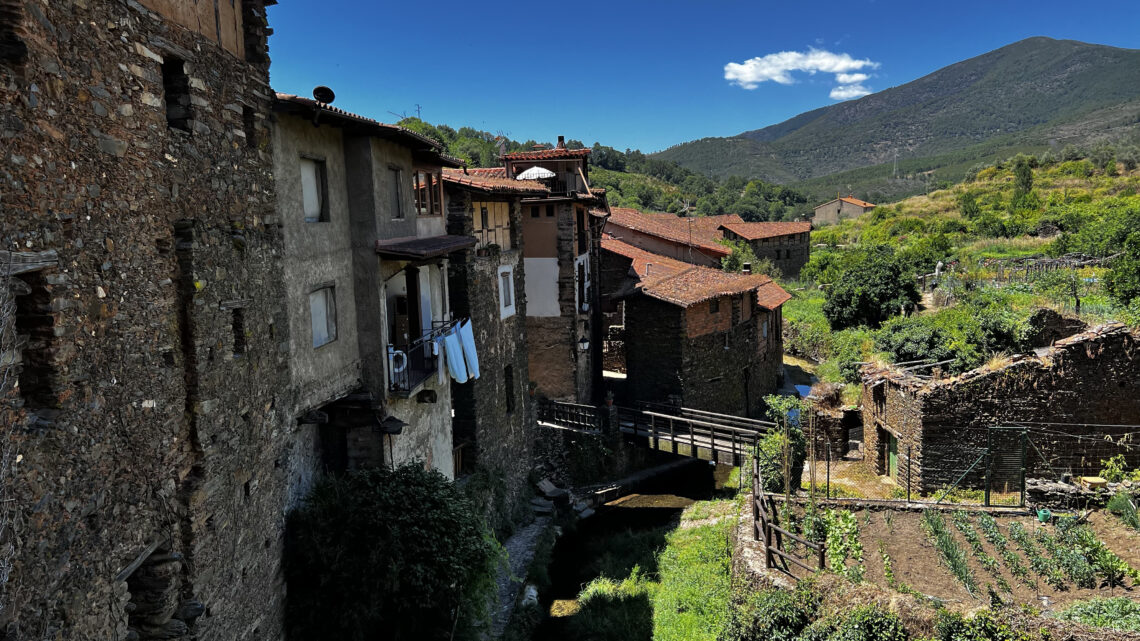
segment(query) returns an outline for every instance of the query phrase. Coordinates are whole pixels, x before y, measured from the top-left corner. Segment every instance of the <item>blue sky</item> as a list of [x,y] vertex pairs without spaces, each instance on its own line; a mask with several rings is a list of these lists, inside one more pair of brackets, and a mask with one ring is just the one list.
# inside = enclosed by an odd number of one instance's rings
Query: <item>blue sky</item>
[[[1093,2],[1002,0],[896,0],[704,2],[694,0],[553,2],[508,0],[497,2],[371,2],[363,0],[285,0],[269,9],[273,85],[276,90],[308,96],[315,85],[327,84],[337,92],[337,106],[389,122],[399,119],[391,113],[415,115],[417,103],[425,121],[503,132],[518,140],[550,141],[559,136],[650,152],[700,137],[730,135],[780,122],[799,113],[836,102],[831,95],[854,95],[900,85],[947,65],[1035,35],[1140,49],[1140,3],[1136,0],[1097,0]],[[732,68],[733,82],[725,76],[728,63],[744,65]]]

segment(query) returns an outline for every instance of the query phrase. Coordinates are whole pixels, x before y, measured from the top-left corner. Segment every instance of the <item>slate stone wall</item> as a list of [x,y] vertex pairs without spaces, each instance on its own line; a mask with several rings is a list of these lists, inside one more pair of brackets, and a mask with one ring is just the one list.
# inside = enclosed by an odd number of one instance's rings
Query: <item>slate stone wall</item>
[[759,259],[770,259],[775,266],[779,268],[784,276],[793,276],[798,275],[803,266],[810,260],[810,232],[749,241],[754,253]]
[[[1140,466],[1140,450],[1127,446],[1123,435],[1135,429],[1115,426],[1140,422],[1140,351],[1136,335],[1121,327],[1101,328],[1060,341],[1044,360],[1029,355],[997,370],[969,372],[958,380],[938,381],[921,387],[910,380],[888,381],[873,388],[864,387],[864,433],[868,456],[881,449],[882,429],[900,434],[900,452],[908,445],[913,448],[916,482],[926,491],[952,482],[974,462],[987,446],[988,427],[1028,423],[1027,475],[1051,477],[1055,474],[1096,475],[1102,467],[1100,460],[1123,453],[1130,467]],[[994,451],[997,456],[1015,455],[1020,447],[1016,433],[995,434]],[[968,486],[979,487],[985,477],[982,464],[965,479]],[[995,477],[1000,486],[1017,480]],[[883,465],[876,460],[876,471],[882,473]]]
[[[280,284],[281,236],[276,223],[266,120],[269,111],[268,60],[252,64],[129,0],[5,3],[6,12],[17,8],[18,35],[26,56],[0,56],[0,215],[4,250],[58,252],[55,265],[23,277],[20,329],[38,340],[27,343],[21,375],[27,393],[10,396],[3,436],[21,452],[9,486],[16,529],[16,563],[6,588],[0,621],[3,638],[126,639],[131,627],[140,638],[281,638],[282,591],[279,568],[291,427],[279,399],[288,387],[288,366],[278,346],[288,333]],[[162,63],[184,60],[178,122],[186,131],[168,126]],[[242,2],[243,20],[257,28],[248,36],[264,51],[264,9],[257,1]]]
[[[480,258],[473,249],[452,253],[448,280],[453,312],[458,317],[470,317],[478,344],[481,378],[462,384],[452,382],[455,440],[456,447],[462,445],[463,470],[457,470],[457,476],[481,470],[502,481],[502,496],[483,496],[483,504],[491,524],[504,525],[526,495],[528,474],[532,466],[535,429],[534,409],[528,386],[527,332],[524,269],[521,247],[521,208],[516,198],[510,201],[511,246],[516,249]],[[462,235],[473,234],[473,211],[471,193],[448,187],[448,233]],[[514,314],[501,319],[499,269],[502,265],[513,268],[513,288]]]

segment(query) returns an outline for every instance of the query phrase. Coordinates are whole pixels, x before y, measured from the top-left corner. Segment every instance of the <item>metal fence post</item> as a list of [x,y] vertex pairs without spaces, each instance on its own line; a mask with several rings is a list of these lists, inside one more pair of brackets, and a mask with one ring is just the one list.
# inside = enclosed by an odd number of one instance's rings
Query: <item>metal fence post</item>
[[993,434],[993,429],[992,427],[987,430],[987,445],[985,455],[986,459],[984,497],[984,506],[989,507],[990,503],[992,455],[992,450],[993,444],[992,440]]
[[1021,454],[1020,477],[1020,502],[1019,507],[1024,507],[1026,503],[1026,462],[1027,454],[1026,450],[1027,432],[1027,428],[1021,429]]

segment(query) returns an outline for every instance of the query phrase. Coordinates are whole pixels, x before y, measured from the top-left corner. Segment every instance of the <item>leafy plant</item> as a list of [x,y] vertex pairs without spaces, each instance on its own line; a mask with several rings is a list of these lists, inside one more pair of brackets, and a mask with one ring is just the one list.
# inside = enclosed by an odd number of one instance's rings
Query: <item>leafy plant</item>
[[979,525],[983,535],[998,551],[1010,572],[1014,577],[1020,580],[1033,590],[1037,590],[1037,582],[1030,577],[1028,570],[1017,553],[1009,548],[1007,538],[1002,534],[996,521],[991,515],[981,512],[978,516]]
[[1021,548],[1029,562],[1031,568],[1056,590],[1064,591],[1069,588],[1063,572],[1054,560],[1041,554],[1025,528],[1021,523],[1014,521],[1009,524],[1010,538]]
[[863,562],[863,548],[859,539],[857,519],[853,513],[847,510],[828,510],[825,514],[825,519],[827,535],[826,546],[828,565],[832,571],[856,583],[862,581],[865,573]]
[[1001,573],[999,564],[996,559],[985,550],[981,537],[970,521],[969,516],[965,511],[959,510],[952,513],[952,519],[955,525],[970,545],[978,561],[994,578],[999,589],[1007,593],[1012,593],[1012,589]]
[[288,585],[287,623],[291,637],[310,639],[364,640],[380,637],[395,639],[419,639],[449,636],[458,617],[459,638],[474,638],[489,615],[489,601],[495,593],[495,573],[504,555],[471,502],[456,485],[435,471],[425,471],[421,465],[412,463],[393,469],[371,469],[322,480],[288,518],[285,572]]
[[1126,597],[1115,598],[1096,598],[1074,604],[1054,615],[1059,619],[1079,622],[1092,626],[1127,631],[1140,632],[1140,604]]
[[1103,467],[1099,473],[1102,478],[1109,482],[1118,483],[1125,479],[1127,466],[1125,458],[1123,454],[1118,454],[1106,460],[1102,459],[1100,462]]
[[951,572],[963,585],[971,595],[976,595],[978,587],[974,576],[968,564],[966,553],[957,542],[948,528],[941,514],[933,510],[928,509],[923,512],[921,524],[924,530],[933,541],[942,561]]
[[1140,529],[1140,516],[1130,494],[1122,490],[1116,493],[1109,501],[1105,508],[1110,512],[1117,515],[1125,524],[1134,529]]
[[861,325],[876,327],[892,316],[913,309],[920,298],[915,283],[889,246],[878,246],[858,250],[847,270],[826,291],[827,298],[823,311],[833,328],[839,329]]
[[718,637],[718,641],[796,641],[803,630],[810,625],[816,614],[816,598],[804,598],[803,591],[789,591],[781,589],[768,589],[756,593],[749,591],[734,609],[725,628]]
[[860,605],[851,609],[840,620],[834,632],[828,637],[828,641],[906,641],[908,636],[900,619],[897,615],[877,605]]

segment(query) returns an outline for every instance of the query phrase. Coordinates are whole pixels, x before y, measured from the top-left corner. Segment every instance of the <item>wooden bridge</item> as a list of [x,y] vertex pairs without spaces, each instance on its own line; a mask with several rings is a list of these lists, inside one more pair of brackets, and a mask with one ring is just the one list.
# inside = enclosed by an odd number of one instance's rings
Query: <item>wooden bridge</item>
[[739,466],[747,453],[751,452],[759,438],[776,426],[771,422],[667,405],[641,403],[635,408],[606,406],[599,408],[587,405],[547,401],[538,404],[538,422],[548,426],[599,434],[613,429],[652,449]]

